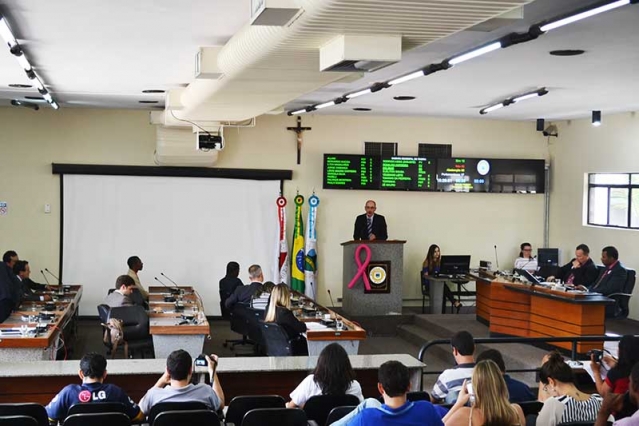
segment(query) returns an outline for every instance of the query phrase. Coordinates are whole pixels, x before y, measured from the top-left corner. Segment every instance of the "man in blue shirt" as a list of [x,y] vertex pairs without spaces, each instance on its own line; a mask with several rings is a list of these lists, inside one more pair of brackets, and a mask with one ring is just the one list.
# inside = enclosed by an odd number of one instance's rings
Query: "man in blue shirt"
[[81,358],[79,376],[82,381],[81,385],[71,384],[61,390],[45,408],[51,423],[58,421],[62,422],[67,416],[69,408],[73,405],[78,404],[96,402],[120,402],[124,405],[126,414],[130,417],[133,422],[138,422],[144,419],[144,415],[138,406],[126,394],[122,389],[115,385],[102,383],[107,375],[106,367],[107,361],[100,353],[88,353]]
[[407,394],[410,388],[410,381],[408,368],[398,361],[388,361],[381,365],[378,371],[378,389],[384,398],[384,403],[380,405],[373,399],[367,399],[348,415],[332,425],[363,426],[367,425],[382,426],[418,426],[443,426],[442,417],[445,411],[439,411],[430,401],[416,401],[412,402],[407,400]]
[[536,401],[537,397],[526,384],[510,377],[506,372],[505,363],[501,353],[495,349],[489,349],[482,352],[477,358],[477,363],[483,360],[489,359],[495,362],[499,368],[502,374],[507,386],[509,394],[509,401],[512,403],[516,403],[532,401]]

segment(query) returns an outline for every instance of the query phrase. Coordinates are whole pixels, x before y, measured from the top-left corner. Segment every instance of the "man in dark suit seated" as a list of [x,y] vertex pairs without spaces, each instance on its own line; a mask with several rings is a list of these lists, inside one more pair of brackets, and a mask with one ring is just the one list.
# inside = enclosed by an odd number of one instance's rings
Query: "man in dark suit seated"
[[589,256],[589,247],[585,244],[581,244],[576,247],[575,256],[570,262],[560,268],[556,276],[551,276],[547,277],[547,281],[552,281],[555,279],[561,279],[567,284],[571,284],[577,286],[581,285],[588,287],[594,284],[597,280],[599,273],[595,264]]
[[0,323],[7,319],[13,310],[17,309],[20,305],[22,292],[22,287],[18,278],[13,272],[13,267],[19,259],[17,253],[11,250],[4,253],[3,258],[3,262],[0,266]]
[[612,246],[607,246],[602,251],[601,260],[605,267],[600,273],[595,283],[587,288],[591,291],[600,293],[605,296],[615,293],[622,293],[627,279],[627,272],[626,270],[618,259],[619,255],[617,249]]
[[219,281],[219,291],[221,308],[223,317],[228,317],[228,311],[225,305],[226,301],[235,291],[238,287],[242,287],[243,283],[239,278],[240,266],[238,262],[232,261],[227,264],[225,277]]
[[250,284],[237,287],[231,296],[225,301],[225,307],[230,311],[232,311],[235,304],[240,303],[246,304],[248,306],[256,292],[262,288],[264,279],[261,267],[255,264],[250,266],[248,271],[251,282]]
[[18,260],[15,264],[12,270],[21,282],[22,297],[21,301],[48,301],[52,300],[51,295],[41,294],[42,295],[36,294],[36,290],[40,291],[48,289],[48,286],[42,284],[36,283],[30,279],[30,267],[28,261],[24,260]]
[[384,216],[375,214],[376,208],[376,203],[372,200],[367,200],[365,206],[366,213],[361,215],[357,216],[354,226],[353,240],[367,240],[371,241],[376,240],[387,240],[388,236],[386,222]]

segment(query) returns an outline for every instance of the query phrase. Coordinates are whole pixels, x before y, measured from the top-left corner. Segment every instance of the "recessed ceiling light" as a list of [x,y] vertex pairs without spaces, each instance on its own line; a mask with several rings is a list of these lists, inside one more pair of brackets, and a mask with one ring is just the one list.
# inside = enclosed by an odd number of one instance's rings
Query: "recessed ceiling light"
[[142,93],[150,94],[165,93],[165,90],[157,89],[145,89],[147,90],[143,90]]
[[23,84],[10,84],[7,86],[14,88],[31,88],[32,86],[33,85]]
[[41,97],[37,96],[24,96],[25,99],[41,101],[44,101],[45,99]]
[[373,110],[371,108],[357,107],[352,109],[355,111],[369,111]]
[[576,56],[581,55],[585,53],[585,51],[580,49],[563,49],[559,50],[554,50],[549,52],[550,55],[563,57]]
[[140,100],[139,103],[144,104],[156,104],[160,102],[156,100],[155,100]]
[[413,100],[416,98],[413,96],[396,96],[392,99],[400,101],[406,101]]

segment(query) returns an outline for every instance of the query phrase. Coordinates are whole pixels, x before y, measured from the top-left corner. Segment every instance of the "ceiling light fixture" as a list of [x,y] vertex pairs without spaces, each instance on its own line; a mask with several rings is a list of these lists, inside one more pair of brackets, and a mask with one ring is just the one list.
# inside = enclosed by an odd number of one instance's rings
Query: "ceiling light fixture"
[[483,115],[494,111],[500,109],[505,106],[503,102],[499,102],[501,103],[495,104],[480,110],[480,114],[482,114]]
[[541,88],[534,91],[508,98],[498,103],[489,106],[480,110],[479,113],[482,115],[489,113],[504,107],[520,102],[524,100],[543,96],[547,94],[548,90],[545,88]]
[[355,111],[367,112],[372,110],[371,108],[361,107],[357,107],[352,109]]
[[391,86],[403,83],[417,78],[422,77],[425,75],[423,70],[419,70],[419,71],[414,72],[395,79],[389,81],[388,84]]
[[452,58],[447,61],[446,62],[453,66],[477,57],[502,48],[502,44],[498,41],[489,44]]
[[353,93],[347,94],[346,97],[347,99],[351,99],[364,95],[372,93],[370,88],[367,88]]
[[29,108],[34,110],[37,111],[39,110],[39,106],[33,103],[14,99],[10,102],[12,106],[13,106]]
[[413,100],[416,98],[413,96],[396,96],[392,99],[399,101],[408,101]]
[[592,111],[592,125],[596,127],[599,127],[601,124],[601,111],[599,110],[596,110]]
[[23,84],[8,84],[9,87],[16,88],[31,88],[32,86],[33,85]]
[[316,105],[313,109],[318,110],[335,105],[336,104],[335,101],[331,101]]
[[5,18],[0,14],[0,35],[5,41],[10,49],[12,49],[19,44],[17,42],[11,31]]
[[22,51],[20,51],[19,54],[15,55],[18,62],[23,69],[27,72],[31,71],[32,67],[28,60]]
[[304,113],[308,112],[306,108],[305,108],[294,111],[290,112],[289,111],[288,115],[300,115]]
[[146,89],[142,91],[142,93],[149,94],[158,94],[165,93],[165,90],[159,89]]
[[637,0],[617,0],[597,7],[586,10],[580,12],[554,21],[540,26],[540,30],[543,32],[547,32],[581,20],[590,17],[633,3],[637,3]]

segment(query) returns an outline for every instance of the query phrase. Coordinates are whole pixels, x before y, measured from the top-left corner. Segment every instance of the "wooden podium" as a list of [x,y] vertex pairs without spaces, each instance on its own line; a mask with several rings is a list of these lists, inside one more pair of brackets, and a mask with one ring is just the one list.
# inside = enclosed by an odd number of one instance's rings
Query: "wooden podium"
[[[343,249],[343,282],[342,305],[345,313],[351,316],[367,316],[386,315],[390,313],[402,314],[403,260],[403,248],[406,241],[400,240],[387,240],[385,241],[349,241],[342,243]],[[372,253],[368,265],[364,267],[367,251],[360,248],[359,263],[356,259],[355,254],[361,245],[367,246]],[[371,286],[371,290],[367,292],[359,269],[367,276]],[[354,286],[349,289],[349,283],[360,273]]]

